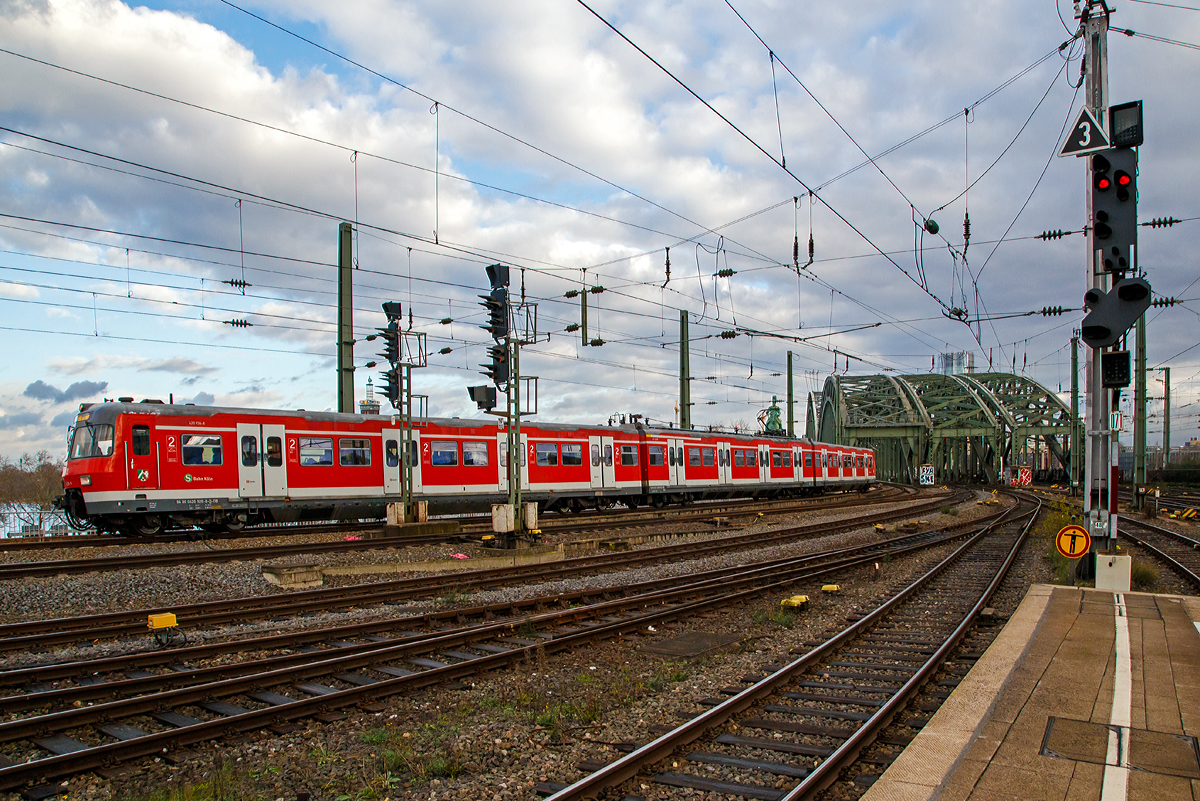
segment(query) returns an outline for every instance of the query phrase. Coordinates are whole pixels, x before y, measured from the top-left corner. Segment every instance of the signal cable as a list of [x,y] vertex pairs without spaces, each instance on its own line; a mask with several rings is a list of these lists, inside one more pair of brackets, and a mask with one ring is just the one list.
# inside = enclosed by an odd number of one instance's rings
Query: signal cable
[[1200,50],[1200,44],[1181,41],[1121,28],[1114,27],[1110,27],[1111,31],[1122,33],[1129,37],[1137,37],[1190,49]]
[[630,190],[519,137],[425,94],[414,88],[384,74],[235,4],[229,0],[219,0],[224,4],[253,18],[287,35],[297,39],[363,71],[439,106],[489,130],[545,156],[617,190],[663,211],[689,224],[713,233],[705,226],[648,198]]
[[882,255],[931,298],[949,312],[949,308],[943,301],[911,275],[904,267],[890,257],[869,237],[815,191],[727,117],[715,108],[674,74],[592,8],[583,0],[575,0],[583,7],[696,99],[718,117],[756,149],[782,169],[819,201],[869,245]]

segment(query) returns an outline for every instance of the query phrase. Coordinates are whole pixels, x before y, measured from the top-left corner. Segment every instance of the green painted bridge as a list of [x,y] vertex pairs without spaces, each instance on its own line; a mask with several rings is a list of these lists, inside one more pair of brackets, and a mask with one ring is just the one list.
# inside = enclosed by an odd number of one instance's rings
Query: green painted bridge
[[929,374],[856,376],[832,375],[826,379],[822,392],[809,395],[806,435],[828,442],[874,448],[880,479],[917,484],[921,465],[934,464],[937,482],[1003,482],[1008,467],[1030,465],[1040,479],[1063,480],[1068,476],[1074,429],[1071,410],[1056,394],[1029,378],[1007,373],[974,373],[954,375]]

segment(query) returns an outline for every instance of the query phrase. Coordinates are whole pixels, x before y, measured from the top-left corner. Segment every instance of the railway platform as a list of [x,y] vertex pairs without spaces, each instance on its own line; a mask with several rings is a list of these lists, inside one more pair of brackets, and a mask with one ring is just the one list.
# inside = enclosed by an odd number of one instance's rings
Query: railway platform
[[1000,635],[911,744],[863,797],[863,801],[1002,801],[1009,800],[1200,801],[1200,598],[1034,585]]

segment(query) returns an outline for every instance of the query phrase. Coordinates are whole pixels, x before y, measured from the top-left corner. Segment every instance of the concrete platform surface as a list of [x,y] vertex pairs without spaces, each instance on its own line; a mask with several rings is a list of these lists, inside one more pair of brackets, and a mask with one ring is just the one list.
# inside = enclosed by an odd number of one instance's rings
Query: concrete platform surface
[[869,790],[862,801],[1044,801],[1200,801],[1200,598],[1034,585],[993,644],[912,743]]

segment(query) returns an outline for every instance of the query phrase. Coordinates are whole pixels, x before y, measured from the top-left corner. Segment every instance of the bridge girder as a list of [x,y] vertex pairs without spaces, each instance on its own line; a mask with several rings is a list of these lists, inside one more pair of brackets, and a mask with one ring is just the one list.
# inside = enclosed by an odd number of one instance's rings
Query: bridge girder
[[1071,411],[1053,392],[1025,377],[1001,372],[958,375],[923,374],[903,376],[881,375],[863,376],[831,375],[821,391],[808,399],[816,418],[812,426],[820,440],[875,448],[881,478],[916,483],[921,465],[933,463],[939,481],[1000,481],[1005,468],[1028,456],[1030,438],[1043,441],[1064,472],[1069,464],[1071,424]]

